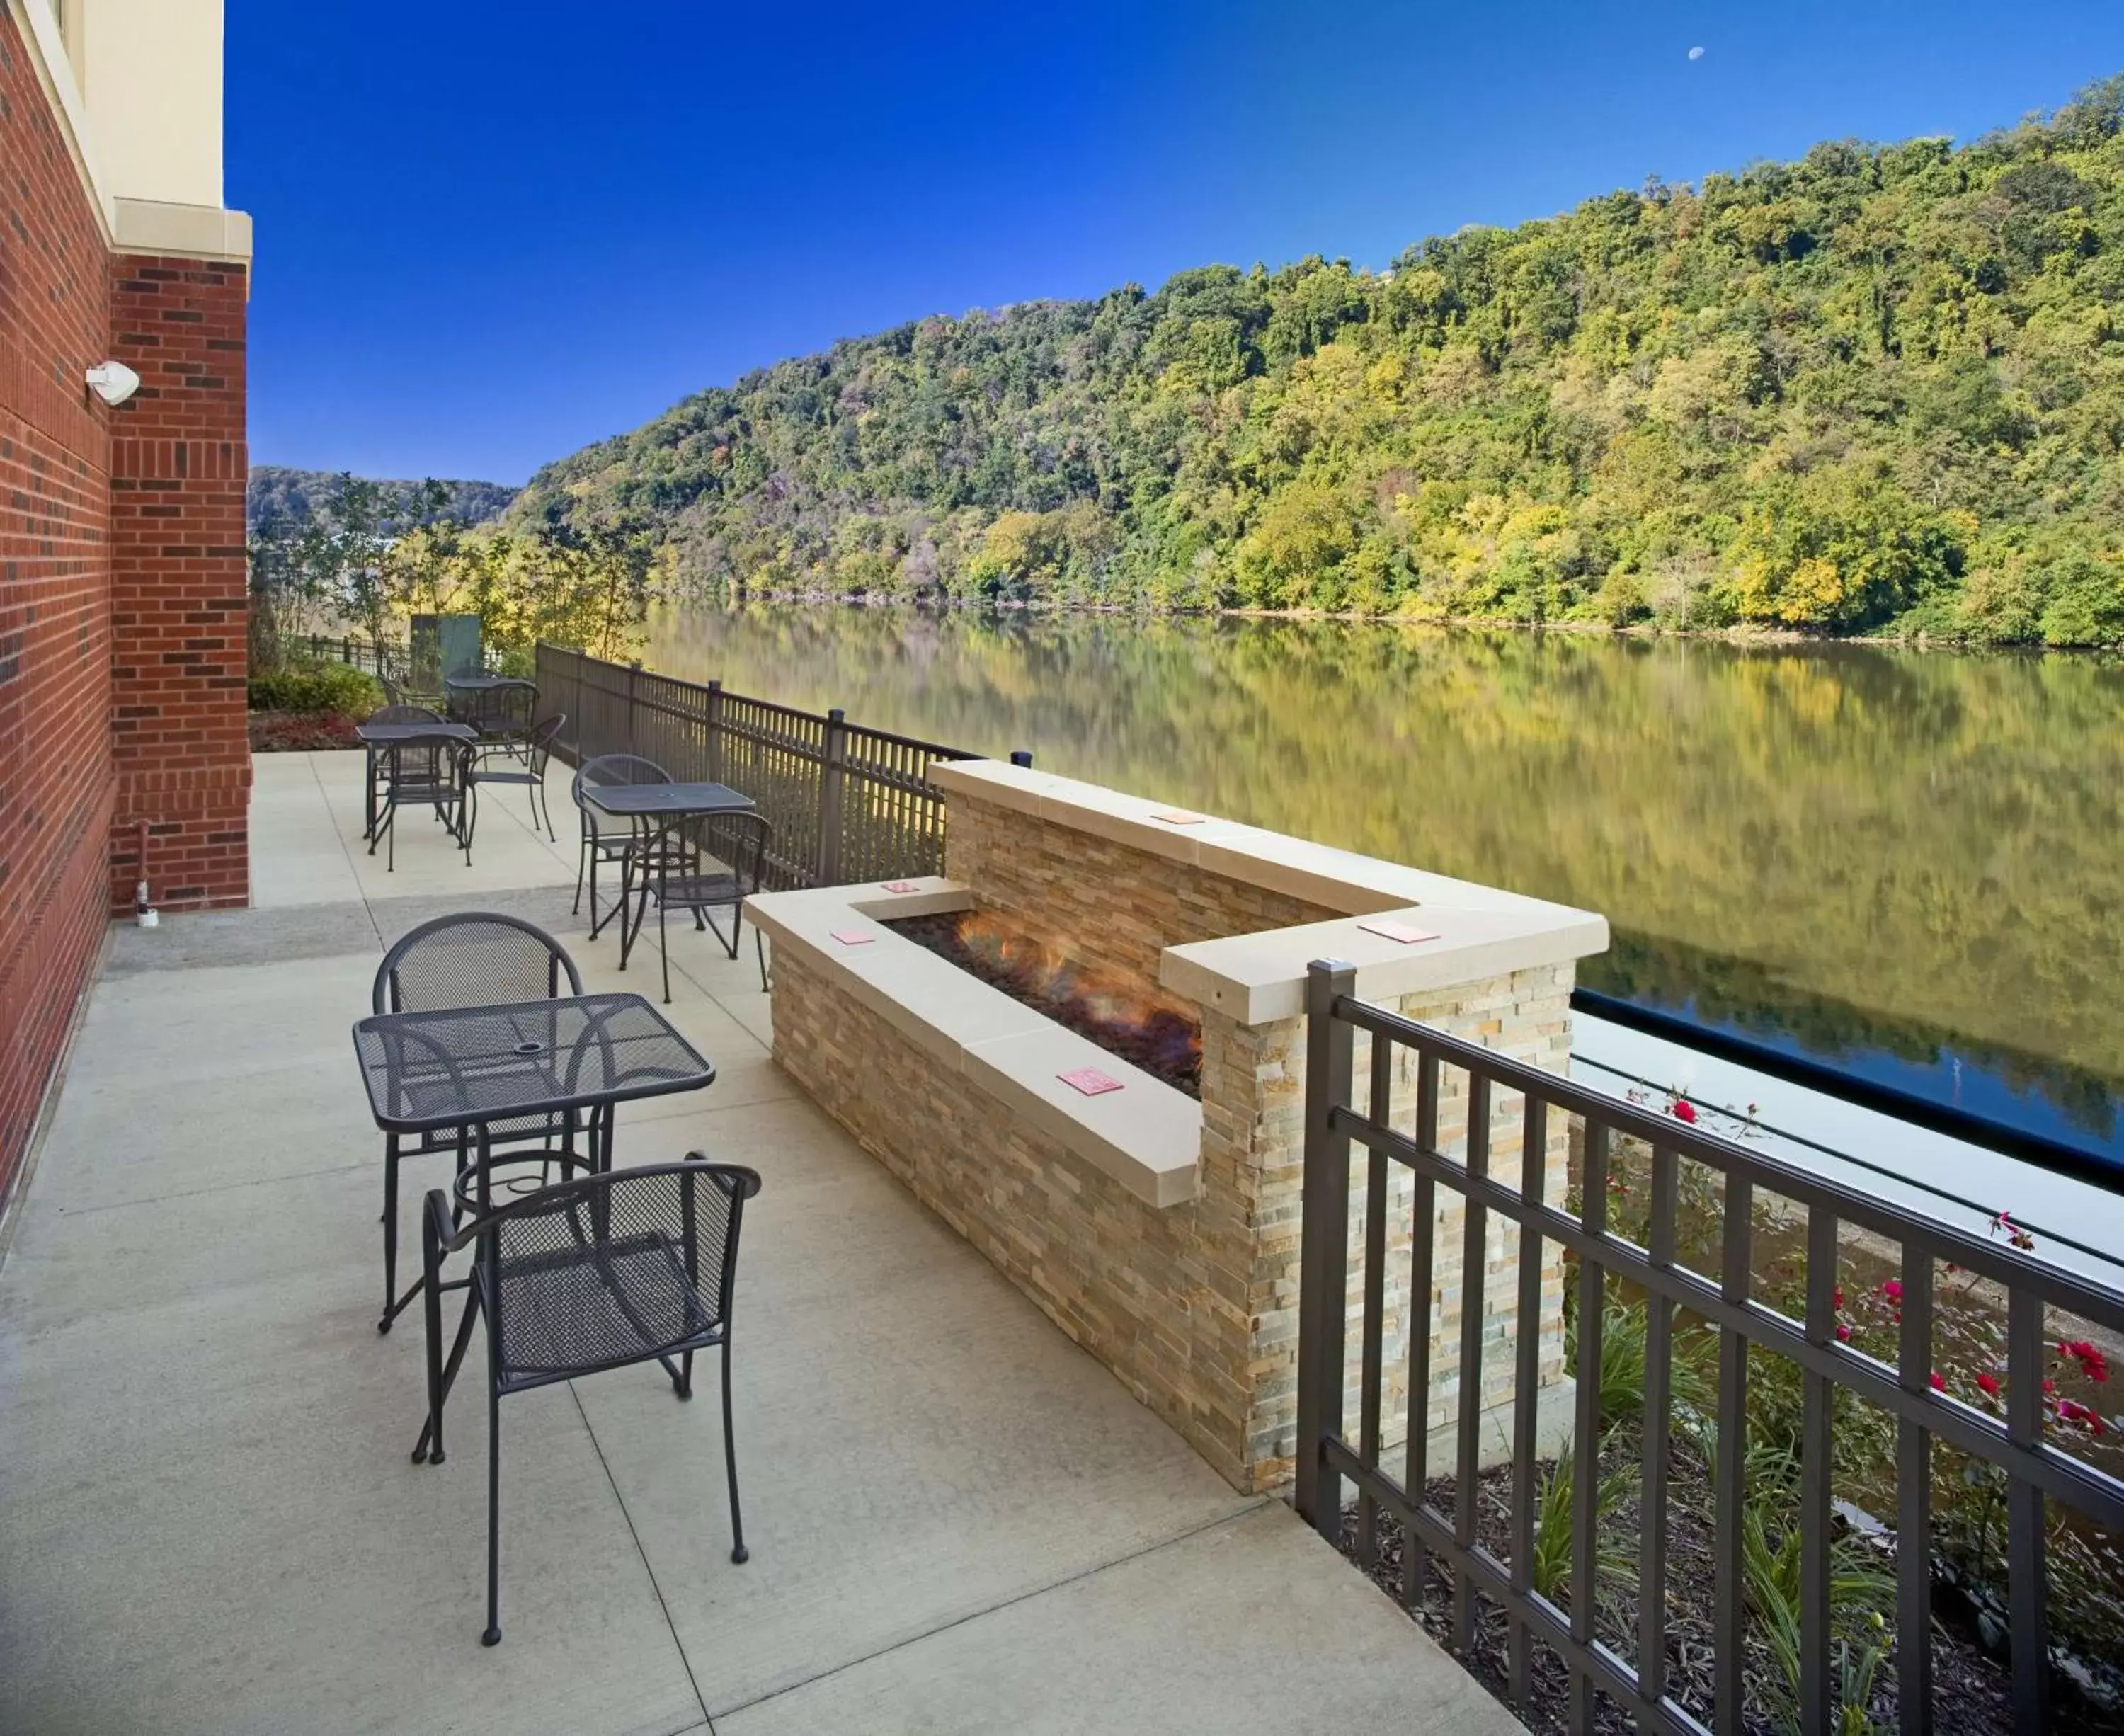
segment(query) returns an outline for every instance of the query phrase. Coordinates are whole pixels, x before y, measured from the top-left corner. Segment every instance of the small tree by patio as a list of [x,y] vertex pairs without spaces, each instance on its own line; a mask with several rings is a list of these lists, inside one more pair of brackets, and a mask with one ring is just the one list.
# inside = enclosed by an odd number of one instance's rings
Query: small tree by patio
[[540,639],[576,646],[601,658],[620,656],[635,647],[651,585],[655,558],[645,542],[615,531],[544,527],[523,533],[439,523],[416,529],[393,543],[382,564],[379,586],[385,607],[392,614],[473,614],[482,618],[483,639],[510,672],[528,674]]

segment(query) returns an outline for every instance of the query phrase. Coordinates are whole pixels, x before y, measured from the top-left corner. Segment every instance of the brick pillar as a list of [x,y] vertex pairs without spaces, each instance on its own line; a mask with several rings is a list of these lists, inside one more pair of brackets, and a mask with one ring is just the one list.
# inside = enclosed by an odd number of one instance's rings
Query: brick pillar
[[245,354],[247,269],[238,263],[120,256],[111,262],[112,352],[142,375],[141,388],[111,419],[112,734],[118,792],[110,836],[110,902],[114,911],[131,909],[139,869],[138,822],[148,821],[148,875],[154,902],[165,908],[240,906],[248,901],[247,800],[251,774],[244,705],[247,649]]

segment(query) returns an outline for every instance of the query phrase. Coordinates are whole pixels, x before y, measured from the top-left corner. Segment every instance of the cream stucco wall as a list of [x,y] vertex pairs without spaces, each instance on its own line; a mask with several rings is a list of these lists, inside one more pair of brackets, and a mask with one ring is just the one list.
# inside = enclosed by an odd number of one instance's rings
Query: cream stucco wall
[[223,7],[220,0],[68,0],[80,13],[81,62],[76,68],[101,171],[115,198],[219,208],[223,201]]
[[223,206],[223,3],[215,0],[4,0],[16,16],[112,246],[124,251],[247,260],[252,250],[249,218]]

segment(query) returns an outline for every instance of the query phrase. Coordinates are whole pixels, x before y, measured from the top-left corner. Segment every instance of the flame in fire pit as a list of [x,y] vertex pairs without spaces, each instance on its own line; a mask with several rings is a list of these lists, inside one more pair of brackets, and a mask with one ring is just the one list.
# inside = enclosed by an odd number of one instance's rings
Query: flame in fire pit
[[992,912],[970,911],[953,915],[909,919],[890,924],[1121,1056],[1191,1094],[1199,1092],[1201,1033],[1198,1017],[1191,1007],[1145,991],[1137,978],[1074,958],[1059,944],[1009,927]]

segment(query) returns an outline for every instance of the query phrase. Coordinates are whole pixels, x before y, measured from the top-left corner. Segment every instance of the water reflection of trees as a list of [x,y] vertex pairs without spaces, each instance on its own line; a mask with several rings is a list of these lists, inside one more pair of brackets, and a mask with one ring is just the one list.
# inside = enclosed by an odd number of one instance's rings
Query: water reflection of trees
[[2110,1076],[2124,1074],[2124,665],[2084,658],[1925,655],[1872,646],[1765,647],[1309,622],[956,614],[792,609],[667,616],[653,623],[651,666],[806,705],[841,704],[858,720],[991,752],[1027,746],[1050,768],[1356,849],[1600,910],[1647,949],[1671,946],[1748,966],[1760,1003],[1786,1009],[1810,997],[1878,1023],[1891,1051],[1924,1029]]

